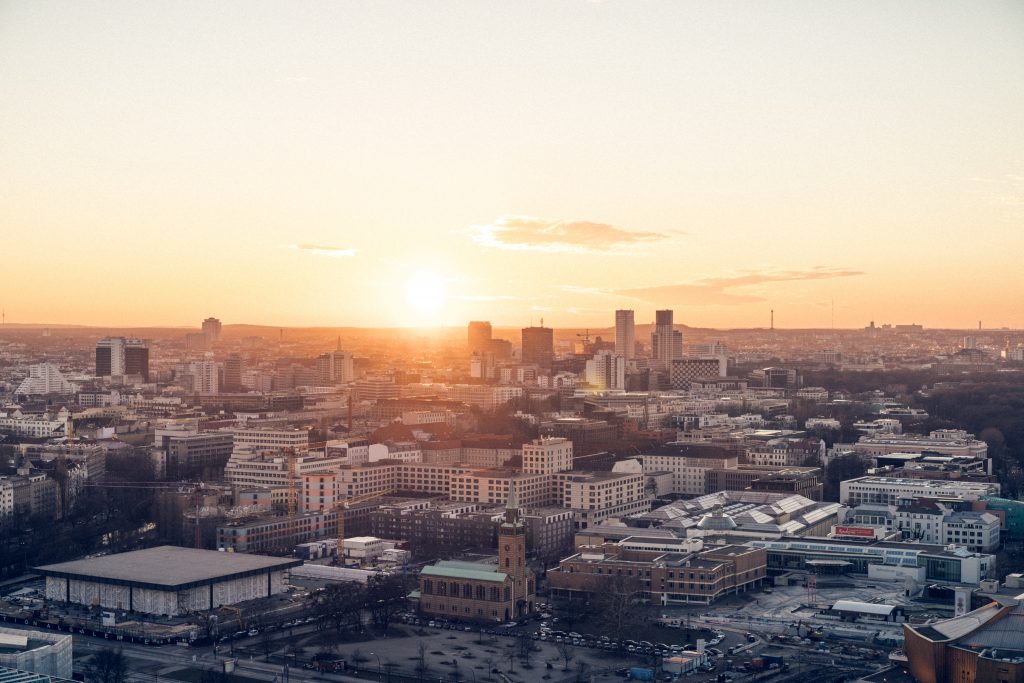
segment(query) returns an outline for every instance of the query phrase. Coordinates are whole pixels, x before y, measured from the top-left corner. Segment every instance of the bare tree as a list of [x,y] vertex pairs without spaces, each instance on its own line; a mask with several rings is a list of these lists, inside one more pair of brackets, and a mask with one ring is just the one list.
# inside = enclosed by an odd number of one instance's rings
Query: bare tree
[[518,639],[517,643],[518,655],[525,668],[531,668],[531,659],[534,647],[531,638],[524,633]]
[[570,644],[570,643],[564,641],[556,644],[557,649],[564,662],[563,671],[569,671],[569,664],[574,658],[574,653]]
[[581,660],[577,663],[576,683],[584,683],[586,679],[586,673],[589,668],[589,664],[585,661]]
[[425,644],[422,640],[418,642],[417,652],[418,650],[418,661],[416,666],[416,670],[421,681],[423,681],[428,669],[426,661],[426,648]]

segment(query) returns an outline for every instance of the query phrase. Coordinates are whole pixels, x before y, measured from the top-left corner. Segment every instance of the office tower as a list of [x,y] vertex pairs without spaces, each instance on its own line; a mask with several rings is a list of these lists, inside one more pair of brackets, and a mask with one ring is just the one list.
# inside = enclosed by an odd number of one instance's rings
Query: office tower
[[239,353],[230,353],[224,363],[224,379],[223,390],[228,392],[235,391],[242,391],[242,385],[243,361]]
[[126,339],[124,345],[124,375],[140,375],[144,382],[149,382],[149,350],[144,341],[136,339]]
[[149,382],[149,350],[144,341],[137,339],[127,339],[123,337],[108,337],[98,341],[95,349],[96,377],[108,377],[130,375],[141,375],[145,382]]
[[616,310],[615,315],[615,328],[616,332],[615,343],[615,352],[626,360],[633,358],[635,347],[635,335],[634,314],[634,310]]
[[486,321],[472,321],[468,323],[467,336],[468,348],[470,355],[477,353],[482,354],[488,352],[492,336],[492,327],[490,322]]
[[95,350],[96,376],[101,377],[119,376],[124,374],[124,337],[108,337],[98,341]]
[[317,385],[322,386],[332,386],[350,382],[354,380],[354,360],[352,354],[339,351],[334,351],[320,355],[317,359]]
[[612,351],[604,350],[596,353],[592,359],[586,362],[585,374],[587,383],[602,390],[625,389],[625,357]]
[[542,368],[551,369],[554,355],[553,346],[553,328],[535,327],[522,328],[522,362],[536,364]]
[[672,360],[682,358],[683,354],[682,334],[674,329],[673,310],[658,310],[656,314],[655,330],[652,334],[652,358],[667,369]]
[[215,318],[211,317],[206,319],[202,322],[202,332],[208,339],[211,342],[218,340],[220,336],[222,328],[221,322]]
[[492,338],[488,345],[488,352],[493,356],[495,360],[507,360],[512,358],[512,344],[510,341],[503,339],[496,339]]

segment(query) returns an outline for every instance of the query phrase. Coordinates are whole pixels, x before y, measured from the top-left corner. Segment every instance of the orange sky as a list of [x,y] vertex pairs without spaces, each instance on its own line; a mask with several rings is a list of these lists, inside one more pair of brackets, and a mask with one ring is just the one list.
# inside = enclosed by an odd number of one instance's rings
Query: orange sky
[[291,325],[460,325],[473,318],[505,325],[608,326],[616,308],[634,308],[638,323],[652,321],[655,308],[674,308],[677,322],[712,327],[764,326],[773,307],[779,327],[828,327],[834,302],[837,328],[887,322],[949,327],[1024,327],[1020,254],[1024,252],[1024,5],[1017,3],[699,3],[566,0],[412,3],[54,3],[43,1],[0,3],[0,252],[5,255],[0,300],[8,321],[110,325],[193,324],[210,314],[225,321]]

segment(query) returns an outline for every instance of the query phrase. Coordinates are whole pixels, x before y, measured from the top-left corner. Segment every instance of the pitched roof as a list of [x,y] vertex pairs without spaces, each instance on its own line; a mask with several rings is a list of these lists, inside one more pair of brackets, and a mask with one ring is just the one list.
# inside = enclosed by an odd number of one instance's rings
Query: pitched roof
[[486,566],[467,562],[445,561],[439,561],[433,565],[427,566],[421,571],[421,575],[460,579],[484,581],[502,583],[506,580],[507,575]]

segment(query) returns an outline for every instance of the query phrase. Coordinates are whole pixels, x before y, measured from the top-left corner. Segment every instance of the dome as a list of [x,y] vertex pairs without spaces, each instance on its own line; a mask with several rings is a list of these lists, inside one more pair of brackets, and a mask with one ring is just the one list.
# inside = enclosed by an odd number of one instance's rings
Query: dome
[[712,513],[704,515],[697,524],[697,528],[703,530],[728,531],[736,528],[738,524],[730,517],[724,516],[721,511],[716,511]]

